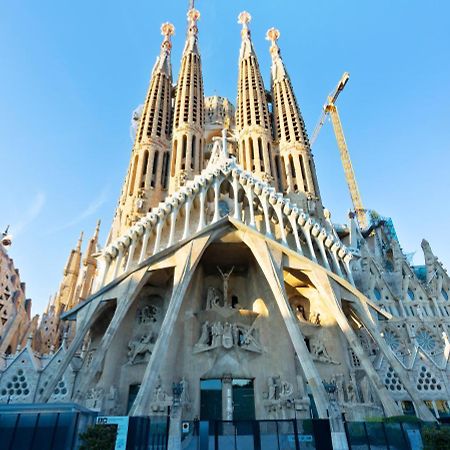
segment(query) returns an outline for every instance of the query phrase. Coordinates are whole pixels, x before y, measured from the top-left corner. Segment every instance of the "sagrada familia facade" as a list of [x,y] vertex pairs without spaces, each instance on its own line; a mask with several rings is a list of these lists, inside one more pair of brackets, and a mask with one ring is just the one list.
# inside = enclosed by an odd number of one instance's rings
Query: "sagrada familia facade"
[[163,40],[138,122],[130,162],[106,245],[98,248],[98,226],[83,256],[80,241],[69,257],[59,291],[39,322],[30,318],[29,306],[5,246],[1,245],[0,338],[0,403],[76,402],[109,415],[166,415],[169,408],[182,419],[269,419],[325,417],[355,419],[412,414],[428,421],[449,413],[450,395],[450,302],[450,278],[426,241],[421,241],[426,265],[412,266],[403,253],[391,220],[372,214],[369,228],[362,228],[353,213],[346,224],[335,224],[323,205],[306,128],[278,43],[280,33],[274,28],[267,32],[272,60],[270,89],[266,91],[251,36],[249,13],[240,13],[241,35],[236,108],[226,97],[204,97],[198,30],[199,11],[189,9],[187,34],[178,77],[174,85],[171,64],[173,26],[166,22],[162,27]]

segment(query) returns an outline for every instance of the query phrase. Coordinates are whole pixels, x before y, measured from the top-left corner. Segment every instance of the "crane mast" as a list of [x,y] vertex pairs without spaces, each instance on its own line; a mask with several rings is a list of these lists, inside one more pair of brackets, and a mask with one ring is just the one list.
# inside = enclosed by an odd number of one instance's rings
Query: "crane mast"
[[358,222],[361,228],[364,229],[368,227],[366,212],[364,208],[351,161],[342,126],[338,111],[335,102],[347,83],[350,75],[345,71],[334,91],[328,96],[326,105],[324,106],[322,114],[312,136],[311,143],[312,147],[325,121],[327,115],[330,116],[340,154],[345,176],[350,193],[351,198]]

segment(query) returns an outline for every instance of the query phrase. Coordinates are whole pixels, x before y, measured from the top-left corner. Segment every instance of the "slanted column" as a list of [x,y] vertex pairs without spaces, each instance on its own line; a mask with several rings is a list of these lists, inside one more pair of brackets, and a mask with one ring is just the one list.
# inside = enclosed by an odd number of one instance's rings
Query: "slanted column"
[[182,240],[183,238],[183,240],[187,238],[189,234],[190,224],[190,213],[192,205],[192,198],[189,194],[187,198],[185,205],[185,219],[183,235]]
[[119,290],[120,296],[113,291],[108,294],[118,297],[118,303],[113,317],[106,330],[94,355],[89,369],[81,380],[74,398],[77,401],[82,400],[93,382],[97,382],[102,372],[105,357],[118,331],[136,296],[140,293],[140,289],[146,282],[151,273],[147,272],[148,267],[144,267],[129,275],[122,283],[115,288]]
[[325,240],[327,236],[326,232],[323,228],[320,233],[318,235],[316,239],[317,244],[318,242],[319,249],[321,253],[324,264],[327,269],[331,271],[331,268],[329,264],[328,259],[326,255],[326,252],[324,244],[324,240]]
[[238,195],[239,191],[239,188],[238,173],[233,171],[233,183],[234,203],[234,213],[233,217],[241,222],[242,218],[242,212],[240,207]]
[[337,253],[340,247],[340,243],[336,242],[332,245],[331,250],[333,256],[333,260],[335,268],[335,272],[341,277],[343,277],[342,271],[341,271],[338,258]]
[[[324,272],[310,272],[310,277],[319,293],[318,298],[321,300],[323,307],[329,309],[352,349],[360,361],[362,367],[366,373],[379,397],[387,416],[394,416],[400,413],[399,408],[388,392],[378,375],[354,331],[351,327],[342,309],[340,302],[335,293],[329,279],[328,275]],[[389,362],[396,372],[405,388],[408,392],[414,401],[415,396],[412,385],[399,362],[395,361],[392,352],[390,354],[386,343],[380,341],[382,340],[371,321],[367,319],[367,313],[358,307],[358,316],[362,321],[387,358]],[[425,406],[423,402],[421,402],[428,414],[421,409],[419,404],[419,413],[422,419],[434,421],[435,419]]]
[[131,244],[129,248],[127,261],[126,263],[125,272],[127,272],[131,267],[133,263],[134,255],[135,252],[138,239],[138,235],[137,232],[133,232],[130,237],[131,241]]
[[202,230],[205,226],[206,221],[205,214],[205,208],[206,188],[204,187],[199,188],[201,189],[199,193],[199,200],[200,204],[199,219],[197,230],[197,232]]
[[129,414],[133,416],[148,415],[149,411],[148,409],[155,386],[156,381],[163,363],[163,358],[160,356],[167,354],[170,341],[179,312],[188,287],[202,254],[206,248],[209,241],[209,237],[203,237],[195,240],[181,250],[179,256],[184,258],[184,264],[179,264],[175,266],[173,290],[171,297],[158,337],[146,368],[138,394]]
[[212,220],[212,224],[213,223],[217,222],[220,218],[219,205],[220,194],[220,190],[219,181],[217,177],[214,180],[214,215]]
[[296,353],[296,356],[304,374],[307,382],[310,387],[316,405],[319,418],[328,418],[328,401],[326,392],[323,385],[322,380],[305,343],[304,337],[291,308],[285,288],[280,254],[276,261],[266,242],[262,243],[251,236],[247,234],[241,234],[242,239],[250,249],[264,274],[269,284],[283,319]]
[[150,223],[145,229],[142,242],[141,252],[139,258],[139,263],[141,263],[145,258],[147,251],[148,243],[151,233],[152,229]]
[[312,260],[317,263],[317,260],[314,248],[312,244],[311,234],[311,230],[313,226],[313,223],[310,217],[306,221],[304,226],[302,226],[302,230],[306,239],[309,251],[311,255]]
[[124,254],[124,245],[122,242],[118,242],[117,248],[118,252],[114,261],[114,267],[113,278],[111,279],[116,279],[119,274],[120,265],[121,265]]

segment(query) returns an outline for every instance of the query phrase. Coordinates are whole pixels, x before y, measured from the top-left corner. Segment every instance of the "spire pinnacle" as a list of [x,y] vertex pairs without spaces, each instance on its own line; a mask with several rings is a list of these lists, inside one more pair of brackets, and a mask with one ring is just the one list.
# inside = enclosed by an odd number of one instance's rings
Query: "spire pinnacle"
[[266,40],[271,41],[270,52],[272,59],[272,79],[275,80],[286,77],[286,73],[281,57],[280,53],[280,49],[277,42],[280,37],[280,31],[273,27],[267,31],[266,36]]
[[266,40],[270,41],[271,45],[270,50],[272,57],[275,57],[278,53],[279,55],[279,48],[277,42],[280,37],[280,31],[273,27],[267,31],[266,36]]
[[248,29],[248,25],[251,21],[252,18],[250,14],[246,11],[243,11],[239,14],[238,19],[238,23],[243,25],[243,29]]
[[84,234],[83,230],[80,234],[80,235],[76,248],[77,251],[81,251],[81,247]]
[[253,47],[251,40],[251,35],[250,30],[248,25],[251,21],[251,15],[246,11],[244,11],[239,14],[238,19],[238,23],[242,25],[241,35],[242,41],[240,52],[240,60],[254,54],[255,53]]
[[97,222],[97,223],[94,234],[94,238],[98,238],[101,222],[100,218]]
[[187,37],[185,47],[183,53],[192,52],[198,54],[197,42],[197,38],[198,30],[197,23],[200,18],[200,12],[194,8],[192,8],[187,12],[188,28]]
[[161,33],[164,37],[163,43],[162,43],[161,47],[166,50],[169,51],[171,50],[172,46],[170,38],[175,33],[175,29],[174,25],[168,22],[166,22],[161,25]]

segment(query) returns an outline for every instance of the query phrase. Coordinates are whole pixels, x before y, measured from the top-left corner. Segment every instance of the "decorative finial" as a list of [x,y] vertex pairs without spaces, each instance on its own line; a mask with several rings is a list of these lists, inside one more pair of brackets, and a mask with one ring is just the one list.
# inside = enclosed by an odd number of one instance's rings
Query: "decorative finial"
[[267,40],[271,42],[270,51],[272,58],[275,58],[278,54],[279,56],[279,48],[277,42],[280,36],[280,31],[273,27],[267,31],[266,36],[266,40]]
[[277,43],[276,42],[280,37],[280,31],[277,29],[273,27],[269,29],[266,34],[266,38],[267,40],[272,42],[273,45]]
[[188,11],[187,16],[188,20],[191,24],[195,24],[200,18],[200,13],[197,9],[193,8]]
[[164,37],[163,43],[162,44],[162,48],[167,49],[165,50],[170,51],[172,47],[171,40],[170,42],[170,37],[175,34],[175,29],[174,25],[168,22],[166,22],[161,25],[161,33]]
[[238,17],[238,23],[243,25],[244,28],[248,28],[248,23],[250,23],[251,19],[251,15],[246,11],[244,11],[240,13]]
[[173,35],[174,35],[175,29],[174,25],[168,22],[166,22],[161,25],[161,34],[167,38],[168,38]]

